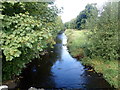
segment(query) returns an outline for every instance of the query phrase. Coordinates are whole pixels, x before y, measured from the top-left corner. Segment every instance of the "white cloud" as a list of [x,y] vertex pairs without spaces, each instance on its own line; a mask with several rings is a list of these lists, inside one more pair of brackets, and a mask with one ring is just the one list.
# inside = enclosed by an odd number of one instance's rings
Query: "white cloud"
[[83,10],[88,3],[97,3],[99,8],[100,6],[101,8],[101,4],[102,6],[104,2],[108,0],[56,0],[55,4],[56,4],[58,8],[63,7],[64,9],[62,15],[61,13],[61,17],[63,21],[64,22],[65,22],[69,21],[77,16],[80,12],[81,11]]

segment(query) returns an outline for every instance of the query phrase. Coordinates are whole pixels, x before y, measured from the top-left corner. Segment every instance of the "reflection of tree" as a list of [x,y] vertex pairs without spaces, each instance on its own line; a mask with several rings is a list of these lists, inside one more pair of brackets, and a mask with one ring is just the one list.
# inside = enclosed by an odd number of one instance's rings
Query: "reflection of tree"
[[61,59],[62,49],[62,44],[56,44],[55,48],[55,52],[54,55],[55,53],[55,58],[56,60],[60,60]]
[[61,60],[62,55],[63,47],[62,43],[64,38],[63,33],[60,34],[59,33],[56,39],[56,44],[54,48],[54,52],[56,52],[53,54],[56,54],[55,57],[56,55],[55,60],[58,59],[56,60]]
[[52,71],[51,73],[51,69],[53,65],[57,60],[61,60],[62,52],[62,37],[61,39],[62,35],[60,34],[59,34],[56,39],[56,43],[58,43],[54,46],[53,53],[52,52],[50,53],[45,54],[47,55],[41,56],[40,55],[41,59],[34,59],[32,63],[31,62],[25,70],[24,70],[22,74],[23,78],[20,83],[19,87],[22,89],[25,88],[23,89],[27,89],[31,87],[46,88],[51,88],[55,87],[54,77]]
[[54,64],[50,61],[49,57],[50,59],[49,55],[44,55],[46,56],[41,56],[42,59],[36,59],[32,61],[34,62],[30,63],[30,64],[24,71],[22,75],[24,77],[21,81],[20,84],[20,88],[28,89],[29,88],[32,86],[32,87],[45,88],[50,88],[55,87],[55,84],[53,78],[52,80],[52,75],[51,68],[53,65]]

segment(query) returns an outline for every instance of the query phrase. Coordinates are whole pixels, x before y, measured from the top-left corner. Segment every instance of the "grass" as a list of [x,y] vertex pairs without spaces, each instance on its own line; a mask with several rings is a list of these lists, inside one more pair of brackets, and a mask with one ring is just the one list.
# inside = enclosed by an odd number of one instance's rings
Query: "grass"
[[118,69],[119,71],[118,67],[118,63],[120,63],[118,60],[104,60],[101,58],[97,58],[97,55],[96,58],[93,58],[91,59],[84,54],[86,54],[85,47],[86,49],[89,44],[90,46],[90,43],[88,39],[89,39],[88,36],[89,35],[92,33],[87,30],[80,30],[82,31],[71,29],[67,29],[65,32],[66,36],[67,34],[68,40],[68,47],[70,52],[73,57],[79,56],[83,56],[84,58],[81,59],[83,65],[85,65],[92,66],[97,73],[102,73],[104,78],[110,83],[108,84],[112,84],[110,85],[116,87],[114,88],[119,88],[119,83],[120,83],[118,79],[118,73],[119,75]]
[[104,78],[112,85],[110,86],[114,86],[116,88],[120,87],[117,85],[119,85],[118,80],[118,61],[116,60],[105,60],[98,58],[91,59],[89,58],[83,58],[82,61],[83,65],[87,65],[90,66],[88,65],[92,66],[97,73],[102,73]]
[[90,33],[88,30],[84,30],[80,31],[72,29],[69,29],[65,31],[66,36],[67,34],[68,39],[68,43],[69,45],[68,46],[70,47],[69,50],[70,51],[72,56],[77,56],[78,54],[82,56],[86,54],[85,53],[83,49],[86,49],[84,48],[90,44],[91,43],[87,41],[87,35],[91,34]]

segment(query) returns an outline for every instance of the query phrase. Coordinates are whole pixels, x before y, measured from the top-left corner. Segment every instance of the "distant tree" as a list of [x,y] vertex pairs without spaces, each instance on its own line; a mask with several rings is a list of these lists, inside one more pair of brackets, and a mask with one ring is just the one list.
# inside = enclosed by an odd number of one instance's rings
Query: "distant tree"
[[76,19],[72,19],[71,21],[67,22],[64,24],[65,28],[70,29],[75,29],[76,27]]
[[61,16],[58,16],[56,22],[56,23],[58,27],[57,28],[61,30],[64,30],[64,25],[62,21]]
[[76,21],[76,29],[85,29],[86,28],[86,24],[87,20],[91,17],[94,17],[96,15],[97,16],[98,15],[98,11],[95,5],[97,4],[88,4],[82,12],[79,12],[81,13],[77,16]]
[[96,20],[95,19],[98,15],[98,11],[96,7],[96,4],[90,4],[86,5],[85,9],[82,11],[80,13],[77,17],[68,22],[67,22],[64,24],[65,28],[70,29],[80,29],[78,30],[83,29],[88,29],[86,28],[90,27],[88,23],[89,22],[92,20]]

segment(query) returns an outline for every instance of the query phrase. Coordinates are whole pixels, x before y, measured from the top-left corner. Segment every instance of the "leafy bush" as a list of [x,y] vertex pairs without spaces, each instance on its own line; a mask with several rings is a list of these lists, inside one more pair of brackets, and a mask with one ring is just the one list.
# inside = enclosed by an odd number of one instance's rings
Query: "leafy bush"
[[[0,45],[2,46],[0,46],[3,52],[3,80],[6,80],[14,78],[15,76],[20,74],[22,69],[23,68],[25,67],[27,63],[29,63],[32,59],[36,58],[40,58],[40,54],[44,52],[44,50],[49,46],[53,46],[51,45],[55,44],[54,39],[59,31],[64,28],[62,26],[61,18],[60,17],[58,21],[57,11],[56,7],[48,7],[48,3],[36,3],[38,2],[25,3],[17,2],[19,3],[3,2],[2,14],[4,15],[2,21],[2,31],[0,31],[0,36],[1,34],[0,40],[1,38]],[[9,6],[11,9],[11,13],[8,12]],[[19,11],[21,12],[15,11],[20,9],[24,11],[25,12]],[[31,10],[27,7],[31,7],[32,8]],[[52,17],[48,15],[51,15],[55,17],[50,18]],[[57,27],[60,25],[61,25],[61,27]],[[47,9],[47,13],[46,11]]]
[[93,34],[90,39],[90,42],[92,42],[91,48],[90,46],[89,49],[90,50],[92,54],[91,56],[94,57],[98,56],[99,57],[109,60],[115,60],[113,59],[117,60],[118,58],[119,47],[118,46],[118,3],[116,2],[112,2],[114,3],[109,3],[104,7],[104,11],[102,13],[100,17],[92,18],[91,19],[88,24],[90,24],[87,26],[91,26],[89,28],[92,32]]

